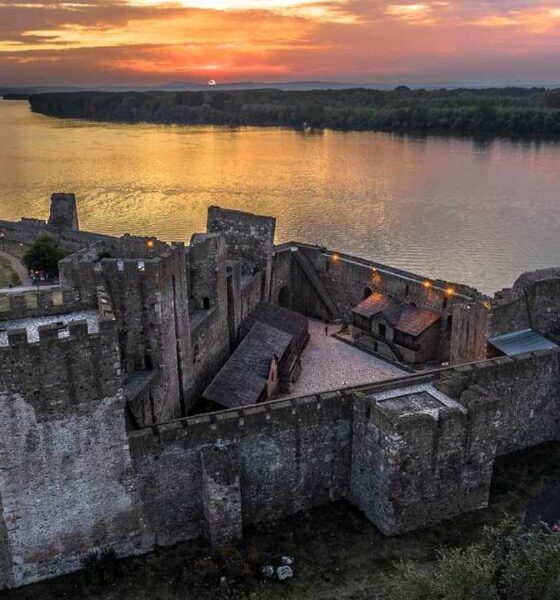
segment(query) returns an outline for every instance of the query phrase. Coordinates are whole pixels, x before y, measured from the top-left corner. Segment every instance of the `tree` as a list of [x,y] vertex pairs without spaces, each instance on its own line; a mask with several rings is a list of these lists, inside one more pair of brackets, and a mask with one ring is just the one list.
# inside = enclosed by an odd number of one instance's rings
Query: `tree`
[[26,252],[23,258],[26,267],[31,271],[41,271],[50,277],[54,277],[58,276],[58,261],[62,259],[64,255],[61,250],[56,239],[48,234],[41,234]]

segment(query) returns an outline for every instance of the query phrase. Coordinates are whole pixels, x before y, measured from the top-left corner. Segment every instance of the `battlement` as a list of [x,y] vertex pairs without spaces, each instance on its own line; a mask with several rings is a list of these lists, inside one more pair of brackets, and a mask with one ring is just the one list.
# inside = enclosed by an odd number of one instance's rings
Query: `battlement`
[[96,306],[94,302],[80,300],[73,290],[55,289],[30,290],[20,293],[11,293],[0,298],[0,329],[3,321],[28,318],[92,309]]
[[129,447],[134,458],[148,453],[159,452],[168,444],[180,441],[189,445],[215,442],[221,439],[230,439],[256,433],[270,427],[292,427],[300,424],[319,420],[329,422],[333,422],[345,415],[348,420],[351,407],[351,396],[338,392],[331,392],[307,397],[271,401],[240,409],[231,409],[180,419],[129,433]]
[[116,325],[116,320],[108,318],[100,319],[97,311],[84,311],[75,313],[37,319],[14,321],[8,329],[0,334],[0,378],[3,388],[20,395],[33,406],[39,418],[53,418],[63,414],[66,409],[75,405],[118,396],[121,388],[121,377]]

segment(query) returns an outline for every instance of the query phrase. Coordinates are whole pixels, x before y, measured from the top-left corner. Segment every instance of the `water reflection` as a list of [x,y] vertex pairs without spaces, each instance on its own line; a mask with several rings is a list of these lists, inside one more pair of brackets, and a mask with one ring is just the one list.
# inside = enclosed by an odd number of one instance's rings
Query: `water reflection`
[[48,210],[48,195],[53,191],[74,191],[79,195],[81,226],[110,233],[150,233],[167,240],[185,240],[205,227],[206,208],[213,204],[278,216],[277,241],[294,239],[326,245],[436,277],[467,282],[488,292],[508,284],[523,270],[560,263],[560,206],[559,144],[552,142],[521,142],[404,136],[370,133],[317,132],[251,128],[243,129],[200,127],[103,125],[51,119],[30,113],[25,102],[0,102],[0,218],[18,219],[21,215],[44,217]]

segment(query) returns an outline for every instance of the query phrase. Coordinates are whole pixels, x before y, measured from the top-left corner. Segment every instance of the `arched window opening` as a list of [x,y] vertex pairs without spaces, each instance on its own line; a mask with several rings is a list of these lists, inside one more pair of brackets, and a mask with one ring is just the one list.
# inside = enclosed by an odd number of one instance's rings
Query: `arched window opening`
[[366,299],[373,294],[372,290],[370,287],[366,286],[363,291],[363,299]]

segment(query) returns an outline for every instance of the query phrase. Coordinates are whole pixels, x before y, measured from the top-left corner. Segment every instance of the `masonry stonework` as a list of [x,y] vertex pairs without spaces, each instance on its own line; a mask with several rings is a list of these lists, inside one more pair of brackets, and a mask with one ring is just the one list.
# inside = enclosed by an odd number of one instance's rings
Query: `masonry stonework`
[[[238,540],[248,524],[275,519],[343,498],[355,504],[386,535],[396,535],[487,505],[495,457],[560,437],[560,349],[486,359],[488,336],[531,328],[553,341],[560,332],[560,293],[558,269],[525,274],[511,288],[489,298],[466,286],[427,278],[356,257],[296,242],[273,247],[274,219],[211,207],[207,233],[194,235],[188,247],[135,236],[113,238],[78,231],[69,200],[53,201],[53,214],[66,205],[58,225],[27,219],[0,227],[14,243],[30,243],[45,230],[55,236],[69,255],[60,262],[60,287],[52,290],[0,293],[0,541],[0,588],[13,587],[77,570],[89,553],[113,547],[121,557],[205,535],[217,546]],[[405,306],[437,311],[431,343],[436,349],[436,362],[396,379],[192,416],[205,388],[238,345],[244,329],[265,301],[333,322],[349,323],[353,308],[376,291]]]

